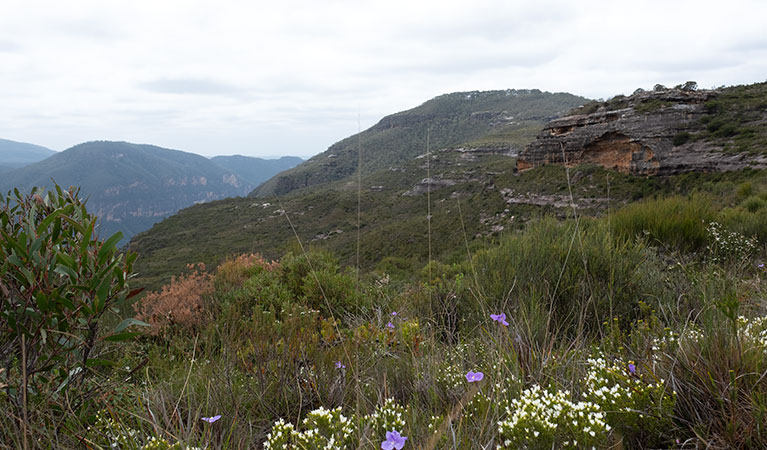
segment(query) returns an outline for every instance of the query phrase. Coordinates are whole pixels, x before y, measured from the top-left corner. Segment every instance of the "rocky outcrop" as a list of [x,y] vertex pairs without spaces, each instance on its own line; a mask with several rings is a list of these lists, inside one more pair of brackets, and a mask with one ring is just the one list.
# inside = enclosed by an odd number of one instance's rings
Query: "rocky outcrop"
[[707,114],[706,102],[717,98],[718,90],[705,90],[665,89],[651,92],[640,91],[629,97],[620,97],[598,105],[594,112],[571,115],[549,122],[533,141],[520,153],[517,163],[518,170],[522,171],[545,164],[564,164],[571,167],[580,164],[593,164],[635,175],[665,175],[693,171],[723,171],[767,167],[767,156],[726,151],[719,145],[704,140],[688,139],[705,128],[700,119]]

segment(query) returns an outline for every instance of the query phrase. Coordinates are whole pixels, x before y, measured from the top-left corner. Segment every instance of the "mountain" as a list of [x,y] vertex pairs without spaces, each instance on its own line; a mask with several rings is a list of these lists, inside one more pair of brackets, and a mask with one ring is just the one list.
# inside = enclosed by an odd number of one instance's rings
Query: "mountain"
[[303,158],[287,156],[276,159],[266,159],[236,155],[231,156],[217,156],[210,159],[219,166],[236,174],[243,180],[254,186],[259,185],[279,172],[292,168],[303,162]]
[[4,172],[3,168],[16,168],[25,166],[29,164],[37,162],[56,154],[56,152],[45,147],[3,139],[0,139],[0,169],[0,173]]
[[[568,94],[553,94],[532,90],[457,93],[440,96],[410,111],[389,116],[373,127],[332,146],[328,151],[273,178],[256,190],[257,196],[277,186],[282,196],[224,200],[188,208],[134,237],[129,247],[141,253],[139,269],[147,283],[157,285],[180,271],[191,261],[214,263],[229,254],[246,251],[260,252],[268,257],[277,257],[295,241],[295,235],[285,216],[287,212],[302,242],[331,248],[347,262],[352,262],[356,252],[357,176],[350,176],[356,168],[358,137],[362,147],[363,172],[361,191],[361,256],[367,268],[387,257],[402,257],[423,260],[429,253],[423,237],[426,233],[426,190],[434,191],[433,203],[450,204],[449,208],[433,212],[435,233],[440,233],[441,244],[434,252],[451,252],[463,239],[457,222],[455,194],[462,201],[469,236],[488,236],[503,227],[493,215],[506,209],[503,198],[494,187],[497,177],[510,178],[515,162],[514,155],[533,139],[547,118],[552,118],[588,100]],[[430,173],[426,168],[426,129],[430,132]],[[485,217],[482,208],[493,211],[492,217]],[[540,183],[530,176],[526,186]],[[301,185],[304,189],[285,189]]]
[[0,189],[4,192],[13,188],[28,189],[34,186],[51,186],[51,178],[63,187],[76,186],[81,187],[81,195],[88,197],[88,208],[100,217],[103,235],[110,235],[117,231],[122,231],[127,239],[183,208],[199,203],[247,194],[254,187],[235,174],[218,166],[206,158],[195,154],[148,145],[140,145],[123,142],[98,141],[80,144],[41,161],[5,174],[0,182]]
[[257,197],[285,194],[297,189],[342,179],[355,173],[358,162],[358,148],[362,147],[362,172],[369,173],[386,169],[424,153],[428,133],[431,149],[466,147],[475,148],[479,147],[499,153],[515,154],[531,139],[544,122],[586,102],[585,98],[565,93],[551,93],[534,90],[514,90],[459,92],[436,97],[415,108],[385,117],[372,127],[332,145],[328,150],[291,169],[276,176],[257,188],[251,195]]
[[[539,118],[513,125],[497,121],[498,114],[474,112],[468,115],[486,134],[465,132],[466,121],[455,120],[454,127],[441,122],[441,132],[449,136],[471,135],[470,141],[453,145],[454,140],[440,139],[432,127],[430,142],[452,142],[444,147],[431,146],[427,157],[424,137],[414,132],[409,141],[403,138],[402,129],[425,130],[428,124],[403,122],[387,131],[399,144],[387,145],[381,123],[361,133],[363,164],[366,157],[387,162],[381,170],[363,170],[358,185],[356,176],[327,181],[350,169],[338,153],[320,155],[268,181],[255,192],[262,192],[302,173],[311,188],[285,190],[279,197],[228,199],[188,208],[134,237],[129,246],[141,254],[138,264],[142,284],[155,288],[183,270],[189,262],[219,263],[226,255],[254,251],[273,259],[294,248],[298,238],[302,244],[330,249],[346,264],[356,265],[358,248],[361,269],[414,273],[431,257],[447,262],[457,260],[506,231],[522,229],[528,220],[547,214],[559,216],[604,214],[608,210],[648,196],[689,193],[715,186],[747,184],[764,172],[749,170],[714,172],[701,166],[692,171],[661,172],[661,177],[628,170],[619,171],[597,158],[569,159],[568,169],[556,164],[524,166],[532,149],[540,148],[552,134],[574,132],[557,126],[558,107],[553,106],[534,115],[554,119],[546,125]],[[659,141],[669,139],[681,148],[678,126],[688,127],[688,142],[726,154],[731,152],[748,163],[764,157],[767,140],[767,122],[762,117],[767,98],[764,84],[720,89],[702,101],[702,114],[695,105],[687,120],[659,120],[690,109],[690,103],[670,91],[665,99],[653,98],[636,104],[624,126],[640,130],[644,124]],[[623,96],[604,102],[592,102],[565,114],[571,117],[626,108]],[[562,141],[571,156],[584,151],[591,141],[582,139],[580,151],[575,141]],[[378,142],[379,148],[390,148],[397,156],[375,154],[364,142]],[[356,137],[345,138],[347,159],[355,152]],[[442,99],[471,99],[464,93],[438,97]],[[606,114],[605,123],[620,123],[620,116]],[[552,163],[563,147],[545,153]],[[640,135],[627,135],[630,139],[640,139]]]

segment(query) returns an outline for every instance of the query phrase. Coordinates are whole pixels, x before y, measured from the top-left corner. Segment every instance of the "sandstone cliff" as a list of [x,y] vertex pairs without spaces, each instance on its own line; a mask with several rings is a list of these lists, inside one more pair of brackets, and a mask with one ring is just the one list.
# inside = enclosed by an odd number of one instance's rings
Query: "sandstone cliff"
[[754,124],[762,133],[767,115],[767,110],[756,111],[756,116],[739,114],[740,122],[729,124],[725,134],[711,117],[730,117],[720,109],[730,103],[719,101],[720,96],[733,95],[725,90],[699,90],[679,88],[669,89],[659,87],[650,92],[639,90],[630,97],[619,96],[607,102],[596,103],[574,110],[574,114],[549,122],[533,141],[518,155],[517,168],[522,171],[545,164],[594,164],[626,173],[641,175],[665,175],[693,171],[724,171],[767,167],[767,155],[746,148],[729,145],[741,130],[754,135]]

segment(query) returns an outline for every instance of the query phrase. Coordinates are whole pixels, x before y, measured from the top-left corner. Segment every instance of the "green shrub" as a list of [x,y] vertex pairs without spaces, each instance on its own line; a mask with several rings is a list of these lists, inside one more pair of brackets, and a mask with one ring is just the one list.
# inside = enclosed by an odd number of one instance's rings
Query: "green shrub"
[[261,305],[263,308],[274,311],[278,314],[290,303],[295,301],[290,291],[281,281],[279,272],[275,271],[261,271],[250,276],[242,285],[241,289],[237,292],[237,296],[241,298],[246,304],[243,312],[249,314],[255,305]]
[[753,211],[747,208],[748,203],[744,202],[743,207],[727,208],[723,209],[719,215],[718,220],[726,229],[737,232],[747,237],[755,237],[762,244],[767,243],[767,208],[761,207]]
[[640,267],[656,259],[654,253],[640,242],[613,239],[606,225],[597,221],[582,221],[578,227],[572,222],[560,223],[553,219],[546,219],[530,225],[523,234],[507,236],[494,248],[477,253],[474,260],[481,295],[485,297],[491,312],[516,311],[526,306],[528,298],[537,298],[541,312],[551,312],[550,330],[572,330],[582,325],[596,331],[608,317],[619,317],[624,321],[636,316],[638,302],[649,295],[655,298],[664,297],[662,280],[650,277],[653,273],[640,271]]
[[723,448],[767,448],[767,385],[764,375],[767,371],[767,317],[747,318],[737,316],[738,299],[733,296],[729,301],[717,301],[719,308],[706,310],[700,328],[688,327],[674,339],[663,343],[664,351],[659,354],[657,375],[672,381],[672,386],[677,395],[675,414],[675,421],[712,447]]
[[630,204],[613,214],[610,220],[614,232],[625,239],[633,239],[647,235],[651,243],[655,243],[672,250],[695,251],[702,249],[707,243],[706,224],[715,219],[710,203],[705,197],[694,196],[692,197],[672,197],[663,199],[646,201]]
[[689,132],[679,132],[674,136],[672,140],[672,144],[675,146],[679,146],[684,144],[689,141],[689,140],[691,136]]
[[739,198],[745,198],[751,196],[754,192],[753,184],[750,182],[743,182],[737,186],[736,193]]
[[298,252],[289,252],[284,255],[280,261],[282,266],[281,277],[283,282],[296,298],[301,297],[304,293],[304,281],[306,277],[314,271],[329,270],[334,271],[338,270],[339,262],[337,258],[327,250],[319,249],[311,249],[305,254]]
[[87,411],[91,399],[99,393],[99,385],[89,382],[102,366],[113,364],[115,357],[111,342],[127,339],[138,333],[126,332],[128,325],[141,323],[129,318],[109,333],[100,330],[106,316],[132,295],[128,287],[136,254],[118,252],[116,244],[123,236],[119,233],[102,242],[97,233],[97,218],[87,212],[77,190],[63,191],[57,185],[55,190],[45,193],[34,188],[30,195],[23,196],[17,191],[6,196],[0,205],[0,366],[7,370],[0,382],[4,387],[5,398],[14,408],[7,412],[27,421],[28,409],[40,408],[42,415],[79,413]]
[[366,298],[359,296],[356,280],[351,271],[342,271],[337,258],[325,250],[312,249],[304,255],[286,254],[281,261],[282,268],[281,273],[282,282],[292,294],[294,298],[299,299],[311,308],[320,311],[325,318],[333,316],[340,318],[353,312],[364,311],[367,306]]
[[758,196],[752,195],[745,200],[741,203],[741,207],[751,213],[754,213],[763,208],[767,202],[762,198]]
[[332,269],[324,268],[306,275],[302,282],[303,295],[301,298],[308,306],[321,312],[322,316],[328,318],[332,316],[340,319],[353,313],[359,314],[367,306],[362,304],[363,297],[358,294],[355,279],[351,274],[339,272],[339,268]]
[[433,260],[421,270],[421,277],[424,281],[422,288],[411,293],[411,304],[419,316],[431,318],[442,341],[452,343],[457,342],[458,333],[471,317],[476,318],[485,310],[475,297],[471,296],[468,286],[468,280],[464,275],[462,267],[456,264],[448,265]]

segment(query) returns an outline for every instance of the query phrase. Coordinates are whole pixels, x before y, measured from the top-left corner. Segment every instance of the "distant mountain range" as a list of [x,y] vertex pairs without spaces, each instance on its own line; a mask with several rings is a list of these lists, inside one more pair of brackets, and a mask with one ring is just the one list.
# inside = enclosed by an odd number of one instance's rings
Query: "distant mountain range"
[[217,156],[210,159],[219,166],[233,172],[246,182],[253,186],[257,186],[274,176],[275,174],[296,166],[302,163],[304,160],[298,157],[287,156],[276,159],[266,159],[236,155],[231,156]]
[[[76,186],[81,187],[81,195],[88,198],[89,209],[100,217],[103,237],[122,231],[126,240],[181,209],[195,204],[248,194],[257,185],[256,178],[276,174],[283,168],[302,161],[298,158],[278,162],[240,156],[216,158],[225,164],[231,162],[228,158],[236,158],[240,165],[237,171],[227,169],[212,160],[196,154],[149,145],[141,145],[124,142],[97,141],[80,144],[61,152],[51,152],[49,157],[20,168],[9,168],[0,178],[0,191],[5,192],[14,188],[27,190],[34,186],[51,187],[51,179],[63,187]],[[14,161],[23,160],[20,149],[27,148],[8,144],[8,148],[15,148]],[[258,169],[261,161],[267,161],[264,168]],[[34,154],[38,155],[42,152],[36,149]]]
[[0,174],[9,169],[22,167],[32,163],[40,161],[54,155],[56,152],[50,149],[40,146],[27,143],[22,143],[4,139],[0,139]]

